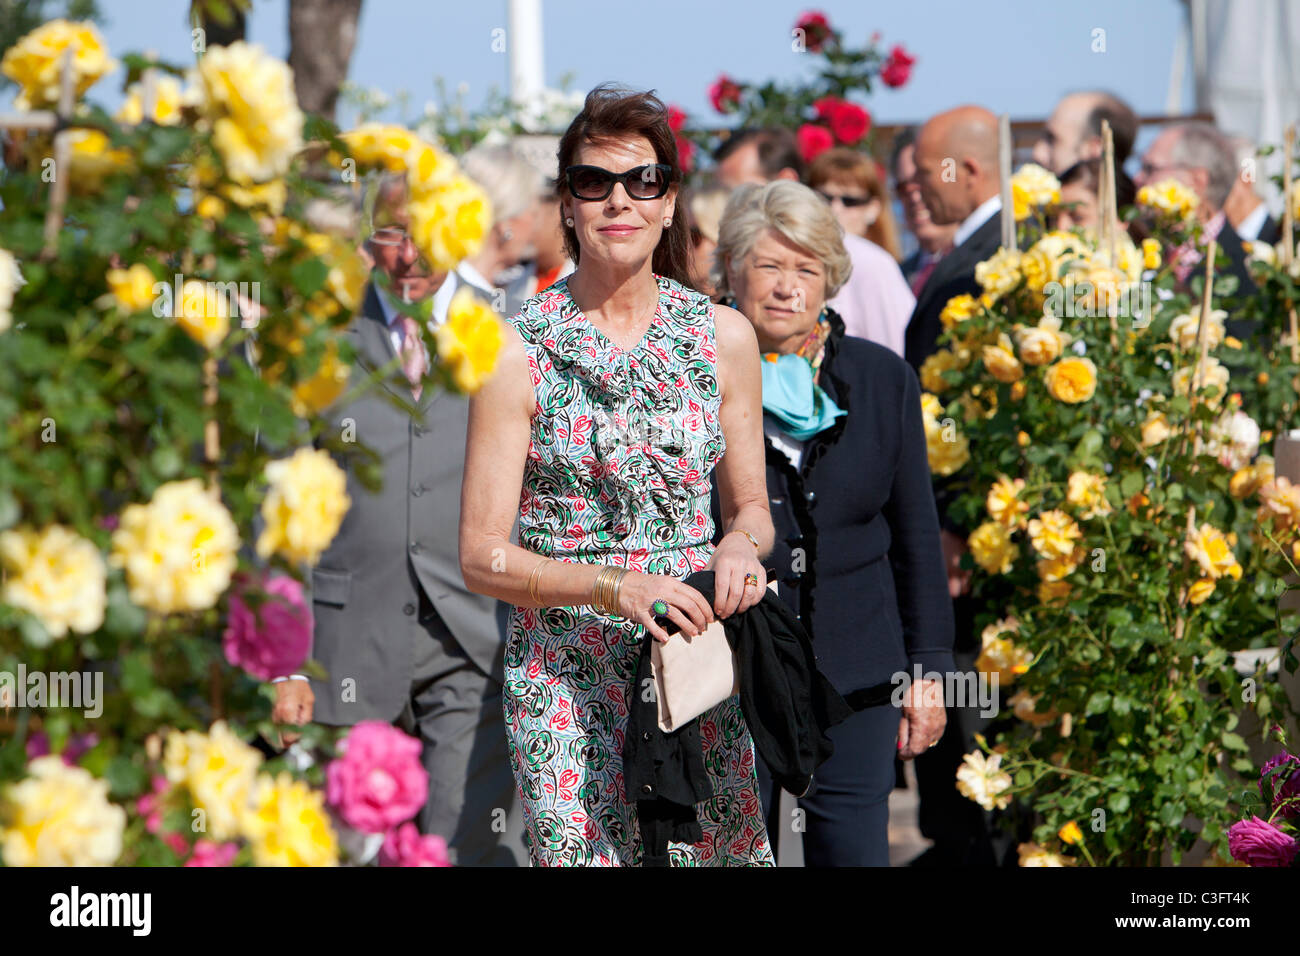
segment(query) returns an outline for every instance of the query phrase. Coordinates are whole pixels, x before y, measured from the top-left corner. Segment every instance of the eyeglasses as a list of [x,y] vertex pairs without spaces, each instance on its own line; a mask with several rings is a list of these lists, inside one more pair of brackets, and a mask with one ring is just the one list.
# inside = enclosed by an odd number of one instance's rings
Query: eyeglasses
[[586,201],[598,201],[609,198],[616,182],[622,182],[627,195],[632,199],[649,200],[662,197],[667,191],[672,170],[668,164],[648,164],[639,166],[622,173],[615,173],[597,166],[587,165],[576,165],[565,168],[565,176],[569,190],[576,199]]
[[858,208],[866,205],[872,201],[872,197],[868,196],[855,196],[835,195],[829,194],[820,190],[814,190],[819,196],[829,204],[833,205],[837,199],[847,208]]
[[1182,164],[1174,163],[1168,164],[1154,165],[1144,161],[1139,168],[1139,176],[1145,179],[1150,180],[1162,172],[1189,168]]
[[411,237],[408,231],[401,227],[390,226],[373,229],[370,238],[375,244],[385,246],[401,246]]

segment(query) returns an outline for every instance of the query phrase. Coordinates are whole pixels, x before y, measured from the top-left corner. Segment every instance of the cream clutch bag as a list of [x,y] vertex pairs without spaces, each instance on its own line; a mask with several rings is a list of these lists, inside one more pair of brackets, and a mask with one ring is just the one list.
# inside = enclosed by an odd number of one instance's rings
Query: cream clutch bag
[[[691,638],[680,632],[671,635],[666,643],[651,642],[651,667],[655,688],[659,728],[666,733],[671,733],[739,691],[739,681],[734,654],[726,638],[723,622],[715,619],[698,637]],[[773,593],[778,592],[775,579],[767,585]]]

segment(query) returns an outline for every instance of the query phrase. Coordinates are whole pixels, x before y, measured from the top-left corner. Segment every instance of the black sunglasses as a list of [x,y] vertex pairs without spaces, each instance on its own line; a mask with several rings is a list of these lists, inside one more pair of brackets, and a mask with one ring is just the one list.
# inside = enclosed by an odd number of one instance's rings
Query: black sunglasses
[[659,163],[639,166],[622,173],[615,173],[597,166],[587,165],[574,165],[566,168],[565,175],[569,190],[574,198],[585,201],[597,201],[609,198],[616,182],[622,182],[627,195],[632,199],[647,200],[661,198],[667,191],[672,170],[671,166]]
[[850,196],[834,196],[819,190],[814,190],[820,197],[828,203],[833,204],[833,201],[838,198],[846,208],[857,208],[865,205],[872,201],[873,197],[869,196],[864,197]]

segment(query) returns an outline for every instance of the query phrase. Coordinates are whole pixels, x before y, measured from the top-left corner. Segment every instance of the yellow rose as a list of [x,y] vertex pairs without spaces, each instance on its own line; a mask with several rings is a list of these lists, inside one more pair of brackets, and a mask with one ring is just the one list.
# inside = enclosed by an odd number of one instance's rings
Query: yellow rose
[[953,386],[943,377],[943,373],[954,370],[960,370],[964,365],[951,349],[939,349],[926,358],[922,365],[919,373],[922,386],[929,392],[940,393]]
[[1151,412],[1141,427],[1142,438],[1141,443],[1143,448],[1149,448],[1161,444],[1171,436],[1172,430],[1166,417],[1163,412]]
[[1203,363],[1198,362],[1196,366],[1184,366],[1175,372],[1173,382],[1175,395],[1188,396],[1194,372],[1199,369],[1197,377],[1198,394],[1212,388],[1216,390],[1213,395],[1203,394],[1202,398],[1210,408],[1218,407],[1227,393],[1229,378],[1229,370],[1225,367],[1213,356],[1207,356]]
[[149,309],[155,300],[154,289],[155,277],[147,266],[137,263],[126,269],[109,269],[105,279],[109,290],[122,312],[133,313]]
[[335,866],[338,862],[338,844],[324,807],[322,793],[283,772],[273,779],[264,773],[258,778],[254,792],[254,807],[244,818],[245,830],[249,838],[255,864],[259,866]]
[[113,533],[109,565],[125,569],[130,598],[137,605],[161,613],[207,610],[214,605],[228,586],[236,566],[240,539],[236,526],[224,506],[206,488],[199,478],[170,482],[159,487],[147,505],[131,504],[122,512],[119,526]]
[[72,67],[75,97],[79,98],[98,80],[118,65],[109,57],[102,36],[90,21],[75,22],[59,19],[43,24],[23,37],[6,52],[0,64],[0,72],[22,87],[13,104],[22,111],[55,107],[59,101],[63,55],[65,50],[73,49]]
[[1018,845],[1019,867],[1066,867],[1075,865],[1075,861],[1049,851],[1035,843],[1022,843]]
[[326,351],[315,374],[297,383],[293,388],[292,401],[294,414],[301,418],[317,414],[332,404],[343,394],[350,377],[351,366],[339,360],[337,341],[331,339],[326,344]]
[[219,188],[222,195],[231,202],[242,208],[259,211],[265,210],[273,215],[282,214],[288,196],[287,185],[283,179],[276,179],[264,183],[244,186],[236,183],[224,183]]
[[981,353],[984,366],[994,378],[1003,383],[1010,384],[1022,378],[1024,374],[1023,366],[1015,356],[1010,338],[1004,334],[1000,334],[998,344],[984,346]]
[[0,333],[10,329],[12,322],[12,306],[17,289],[24,283],[16,260],[13,255],[6,250],[0,248]]
[[285,63],[267,55],[260,47],[238,41],[226,47],[210,46],[199,61],[195,79],[200,107],[211,126],[214,145],[231,180],[246,186],[278,179],[285,175],[293,157],[302,146],[303,115],[298,106],[291,72]]
[[1053,708],[1041,713],[1036,708],[1039,697],[1032,695],[1022,688],[1009,698],[1008,702],[1011,706],[1016,717],[1037,728],[1042,728],[1055,723],[1059,716]]
[[1188,601],[1194,605],[1200,605],[1212,595],[1216,587],[1215,579],[1211,578],[1201,578],[1192,584],[1189,589],[1188,596]]
[[1018,401],[1024,398],[1027,390],[1026,383],[1022,380],[1012,384],[1010,392],[1010,398],[1014,401]]
[[1066,512],[1056,509],[1050,509],[1028,522],[1028,532],[1034,549],[1045,558],[1065,558],[1073,555],[1077,542],[1083,537],[1078,525]]
[[1093,263],[1075,283],[1075,290],[1082,294],[1078,296],[1079,306],[1094,316],[1105,316],[1118,315],[1128,287],[1131,283],[1128,275],[1119,268],[1108,266],[1103,263]]
[[1300,529],[1300,485],[1293,484],[1286,476],[1274,476],[1272,472],[1273,464],[1270,460],[1267,464],[1267,476],[1261,469],[1262,462],[1256,464],[1256,475],[1259,482],[1259,491],[1261,502],[1259,517],[1260,523],[1271,522],[1277,528],[1291,530]]
[[1023,515],[1029,510],[1029,505],[1019,497],[1025,486],[1025,479],[1017,478],[1013,480],[1004,475],[1000,475],[990,488],[986,498],[986,508],[991,518],[1000,525],[1008,529],[1020,526],[1024,522]]
[[0,601],[36,616],[51,637],[62,638],[69,630],[85,634],[97,631],[103,622],[106,599],[106,566],[97,546],[62,525],[52,524],[39,531],[21,527],[0,532],[0,564],[6,573],[0,577]]
[[1036,326],[1027,328],[1021,327],[1015,331],[1015,337],[1021,360],[1027,365],[1034,366],[1046,365],[1056,360],[1072,339],[1070,335],[1061,331],[1061,321],[1058,317],[1045,315]]
[[[1177,316],[1171,321],[1169,335],[1176,347],[1183,351],[1189,351],[1196,348],[1200,315],[1199,310],[1196,314],[1184,313]],[[1224,341],[1226,310],[1213,310],[1208,318],[1205,332],[1209,349],[1214,349]]]
[[1068,478],[1067,502],[1080,510],[1080,516],[1086,519],[1110,514],[1112,510],[1110,503],[1105,497],[1106,479],[1104,475],[1081,472],[1074,472]]
[[1071,585],[1064,580],[1056,581],[1041,580],[1037,589],[1038,602],[1045,606],[1059,607],[1064,605],[1071,592]]
[[1082,562],[1087,552],[1081,547],[1075,547],[1069,555],[1039,558],[1036,569],[1041,581],[1052,582],[1062,581],[1075,571]]
[[207,830],[213,840],[235,839],[243,833],[242,823],[250,808],[250,797],[257,773],[262,763],[262,754],[232,733],[221,720],[213,723],[208,733],[171,731],[166,741],[163,763],[164,773],[169,781],[187,788],[197,808],[201,808],[206,816]]
[[1141,247],[1143,260],[1143,267],[1147,270],[1155,270],[1160,268],[1162,262],[1161,253],[1161,247],[1159,241],[1153,238],[1143,238]]
[[986,758],[982,752],[977,751],[964,755],[963,764],[956,772],[958,792],[976,802],[986,810],[1002,809],[1010,805],[1011,797],[1009,791],[1012,785],[1011,777],[1000,769],[1001,754],[995,753]]
[[969,294],[960,294],[949,299],[940,314],[941,323],[945,329],[950,329],[974,316],[981,309],[981,303]]
[[192,279],[186,281],[182,287],[182,300],[177,311],[177,323],[190,337],[209,351],[215,350],[229,334],[231,305],[215,284]]
[[1139,204],[1182,219],[1188,219],[1196,208],[1199,202],[1196,195],[1191,189],[1175,179],[1167,179],[1157,183],[1143,186],[1139,189],[1136,197]]
[[1077,824],[1073,821],[1069,821],[1059,829],[1058,836],[1062,842],[1068,845],[1072,845],[1081,842],[1082,838],[1082,832]]
[[1031,438],[1024,430],[1017,432],[1017,444],[1022,448],[1026,448],[1031,442]]
[[30,761],[25,778],[7,787],[0,802],[0,856],[7,867],[111,866],[121,854],[126,818],[125,810],[108,801],[108,782],[97,779],[83,768],[65,764],[61,756],[47,755]]
[[1012,541],[1006,527],[996,521],[989,521],[978,526],[968,539],[967,545],[973,558],[978,565],[990,574],[1006,574],[1012,570],[1018,550]]
[[408,169],[408,156],[420,141],[414,133],[402,126],[370,122],[341,134],[340,138],[345,142],[353,159],[361,166],[379,166],[391,172],[400,172]]
[[107,136],[99,130],[87,129],[72,129],[68,134],[70,143],[69,164],[70,187],[77,193],[91,192],[98,189],[106,179],[114,175],[131,171],[134,166],[130,153],[124,149],[113,149]]
[[485,193],[468,178],[458,174],[450,183],[421,197],[412,197],[407,206],[411,221],[410,231],[416,245],[432,268],[437,271],[450,270],[463,259],[477,254],[492,223],[491,206]]
[[[158,125],[167,126],[180,125],[182,118],[181,111],[187,103],[187,95],[177,78],[163,74],[155,77],[152,90],[153,100],[149,121]],[[141,123],[144,119],[145,83],[137,82],[128,86],[126,98],[115,117],[122,124],[132,126]]]
[[435,146],[422,140],[417,140],[405,156],[411,195],[418,199],[450,184],[459,172],[459,168],[454,157]]
[[434,331],[439,363],[450,369],[458,389],[467,394],[475,393],[491,373],[504,340],[502,324],[490,307],[468,289],[461,289],[451,300],[447,321]]
[[1090,359],[1083,357],[1067,357],[1050,366],[1045,374],[1045,383],[1050,396],[1065,403],[1076,404],[1091,399],[1095,391],[1097,379],[1095,365]]
[[1022,166],[1011,178],[1014,217],[1018,222],[1028,218],[1033,208],[1060,203],[1060,182],[1052,173],[1038,165],[1030,163]]
[[1200,528],[1189,535],[1185,542],[1185,550],[1188,557],[1196,562],[1209,578],[1216,580],[1225,575],[1237,580],[1241,578],[1242,568],[1238,563],[1229,542],[1222,532],[1207,523],[1203,523]]
[[265,527],[257,542],[257,554],[264,559],[275,551],[291,561],[315,565],[323,552],[333,540],[351,503],[346,490],[346,475],[325,451],[301,448],[289,458],[269,463],[266,468],[270,488],[260,510]]
[[992,295],[995,299],[1005,295],[1015,289],[1022,277],[1020,266],[1021,255],[1018,251],[999,248],[997,252],[987,260],[978,264],[975,269],[975,278],[987,294]]
[[931,473],[943,476],[951,475],[961,468],[969,459],[969,440],[956,430],[955,422],[950,419],[939,417],[947,414],[944,406],[935,396],[927,392],[922,394],[922,416],[927,445],[927,454]]

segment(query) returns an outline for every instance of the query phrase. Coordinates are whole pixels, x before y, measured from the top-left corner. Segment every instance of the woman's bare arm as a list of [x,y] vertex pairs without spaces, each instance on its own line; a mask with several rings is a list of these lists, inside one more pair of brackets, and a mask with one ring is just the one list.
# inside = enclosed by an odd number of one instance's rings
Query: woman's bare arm
[[722,391],[720,421],[727,444],[726,452],[716,467],[724,532],[746,530],[758,539],[760,556],[767,556],[771,551],[775,540],[768,502],[762,421],[760,355],[756,336],[749,321],[738,311],[724,306],[715,306],[716,337],[718,352],[719,386]]

